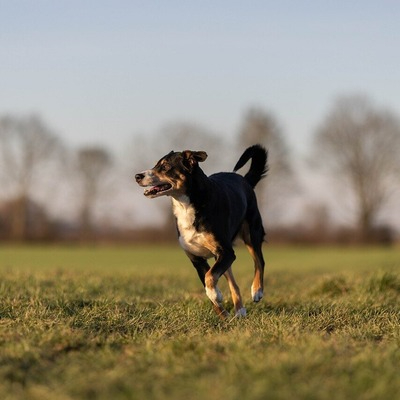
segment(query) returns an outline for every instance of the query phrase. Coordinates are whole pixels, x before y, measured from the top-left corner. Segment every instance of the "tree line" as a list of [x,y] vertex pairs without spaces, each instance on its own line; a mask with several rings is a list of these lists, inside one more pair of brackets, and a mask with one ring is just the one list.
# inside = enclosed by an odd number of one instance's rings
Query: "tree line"
[[[393,237],[393,228],[390,223],[383,226],[379,219],[391,196],[395,196],[400,186],[400,121],[392,111],[377,106],[365,96],[352,95],[338,98],[314,132],[309,157],[311,168],[323,172],[325,178],[320,188],[322,192],[334,185],[337,198],[332,200],[346,207],[346,201],[353,204],[353,216],[345,234],[329,216],[329,204],[306,203],[303,210],[309,217],[285,227],[282,221],[292,206],[290,200],[302,189],[294,156],[279,122],[272,113],[261,108],[251,108],[245,113],[235,138],[229,140],[198,124],[179,122],[167,125],[154,135],[135,135],[125,157],[115,157],[109,149],[96,145],[72,149],[38,116],[20,116],[6,115],[0,118],[0,238],[4,240],[93,240],[103,237],[113,240],[124,237],[134,239],[147,238],[146,231],[161,238],[164,227],[173,226],[168,204],[164,202],[146,204],[150,211],[158,208],[159,218],[153,216],[152,229],[146,228],[145,223],[137,223],[144,212],[132,177],[135,171],[149,168],[163,155],[172,150],[205,150],[210,154],[204,169],[208,173],[230,169],[245,147],[257,143],[263,144],[269,151],[269,174],[258,189],[258,201],[268,230],[281,239],[316,240],[348,237],[364,242],[380,239],[390,241]],[[118,217],[119,210],[124,210],[125,214]],[[122,205],[127,197],[131,203]]]

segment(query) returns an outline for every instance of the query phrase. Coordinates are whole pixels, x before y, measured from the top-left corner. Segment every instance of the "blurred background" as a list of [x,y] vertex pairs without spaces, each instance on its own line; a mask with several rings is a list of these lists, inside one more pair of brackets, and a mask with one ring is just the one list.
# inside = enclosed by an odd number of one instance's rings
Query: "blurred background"
[[394,0],[372,1],[203,1],[199,2],[169,1],[0,1],[0,241],[97,242],[139,242],[175,240],[176,236],[168,198],[146,199],[134,180],[134,174],[151,167],[170,150],[205,150],[210,156],[202,166],[207,173],[230,171],[246,147],[256,142],[269,149],[269,176],[256,188],[269,242],[312,243],[377,243],[387,245],[399,242],[400,224],[400,3]]

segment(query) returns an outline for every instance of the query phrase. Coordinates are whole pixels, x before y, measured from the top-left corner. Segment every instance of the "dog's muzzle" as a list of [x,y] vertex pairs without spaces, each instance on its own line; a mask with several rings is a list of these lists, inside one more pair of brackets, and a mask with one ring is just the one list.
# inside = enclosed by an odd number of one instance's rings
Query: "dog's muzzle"
[[135,175],[135,179],[138,184],[143,187],[149,187],[144,191],[144,195],[151,198],[166,194],[170,192],[172,188],[172,184],[168,182],[161,181],[157,178],[155,178],[153,174],[150,174],[146,171]]

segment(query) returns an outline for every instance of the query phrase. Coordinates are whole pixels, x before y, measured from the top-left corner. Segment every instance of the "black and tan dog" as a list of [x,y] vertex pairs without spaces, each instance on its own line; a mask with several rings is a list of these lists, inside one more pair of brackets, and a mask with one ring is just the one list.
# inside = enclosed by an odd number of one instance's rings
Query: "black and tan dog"
[[[246,316],[246,310],[243,305],[239,288],[234,278],[231,266],[236,257],[233,248],[233,241],[238,236],[243,239],[254,261],[255,273],[251,289],[252,298],[257,303],[263,296],[264,261],[262,251],[262,245],[265,235],[253,188],[267,172],[267,151],[259,145],[255,145],[245,150],[236,165],[232,173],[217,173],[207,177],[198,164],[206,160],[207,154],[202,151],[171,152],[159,160],[153,169],[144,171],[134,176],[139,186],[148,187],[143,194],[147,197],[154,198],[166,195],[171,196],[173,209],[176,220],[180,244],[195,267],[218,316],[224,317],[228,315],[222,304],[222,295],[216,284],[223,274],[228,282],[237,316]],[[235,173],[251,159],[250,169],[244,177]],[[211,258],[215,259],[214,265],[210,267],[207,260]]]

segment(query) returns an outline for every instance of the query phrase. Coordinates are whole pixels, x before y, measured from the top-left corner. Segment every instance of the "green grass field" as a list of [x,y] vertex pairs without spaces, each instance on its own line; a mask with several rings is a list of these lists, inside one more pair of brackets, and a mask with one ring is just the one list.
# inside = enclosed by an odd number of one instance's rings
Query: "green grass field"
[[[248,311],[247,318],[220,321],[213,311],[194,270],[177,244],[172,247],[0,247],[0,398],[4,400],[18,399],[191,399],[247,399],[396,399],[400,392],[400,248],[313,248],[264,246],[267,261],[265,298],[258,304],[251,304],[250,291],[253,269],[250,258],[242,247],[237,249],[238,258],[233,268]],[[220,287],[225,296],[226,308],[232,311],[227,285],[222,277]]]

